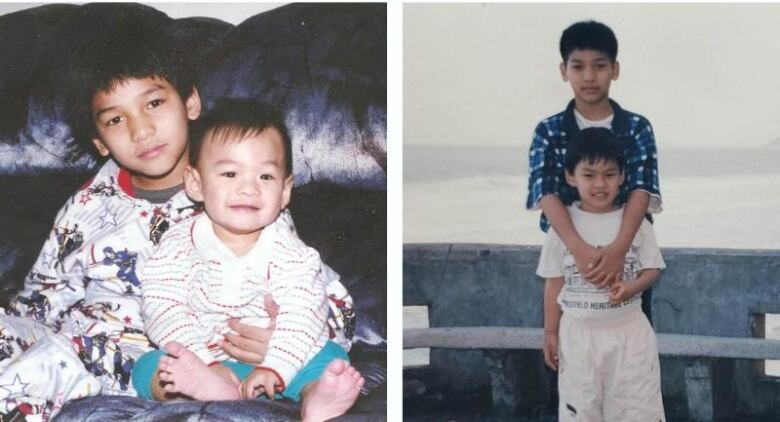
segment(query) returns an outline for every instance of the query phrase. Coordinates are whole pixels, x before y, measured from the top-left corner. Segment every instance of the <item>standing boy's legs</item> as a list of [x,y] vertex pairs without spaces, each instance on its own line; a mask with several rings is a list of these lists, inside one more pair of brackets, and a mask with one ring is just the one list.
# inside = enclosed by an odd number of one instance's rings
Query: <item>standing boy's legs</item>
[[599,321],[584,321],[568,318],[563,314],[560,327],[560,359],[559,392],[560,398],[559,421],[604,421],[608,422],[629,421],[665,421],[660,389],[660,377],[655,336],[643,313],[638,309],[617,320]]
[[598,353],[600,353],[599,346],[593,338],[593,329],[590,322],[570,317],[564,312],[561,318],[559,328],[559,376],[558,380],[559,398],[559,422],[566,422],[574,421],[581,422],[604,422],[602,408],[604,398],[602,392],[603,379],[601,375],[602,369],[599,365]]
[[616,344],[615,354],[605,363],[604,410],[605,421],[641,421],[664,422],[665,418],[660,385],[660,372],[655,333],[643,313],[635,312],[625,319],[625,326],[610,333]]

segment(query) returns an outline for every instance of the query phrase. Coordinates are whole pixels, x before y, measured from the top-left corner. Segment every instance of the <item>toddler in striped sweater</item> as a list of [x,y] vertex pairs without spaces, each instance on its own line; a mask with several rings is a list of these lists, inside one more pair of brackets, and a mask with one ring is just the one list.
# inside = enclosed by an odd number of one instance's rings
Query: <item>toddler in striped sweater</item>
[[[318,275],[321,264],[318,252],[303,243],[296,234],[287,208],[292,190],[292,148],[287,129],[279,113],[261,104],[246,100],[223,100],[195,124],[190,145],[190,165],[185,174],[185,189],[190,198],[203,204],[205,212],[173,227],[165,234],[158,249],[141,271],[145,327],[149,338],[166,350],[150,352],[140,358],[133,376],[150,378],[151,397],[163,401],[184,398],[199,400],[228,400],[256,397],[264,393],[269,398],[284,397],[300,402],[303,421],[321,421],[345,413],[353,404],[364,382],[359,372],[349,365],[346,351],[329,339],[327,298],[324,284]],[[219,346],[230,318],[262,328],[275,322],[276,327],[269,341],[267,353],[261,366],[229,360]]]

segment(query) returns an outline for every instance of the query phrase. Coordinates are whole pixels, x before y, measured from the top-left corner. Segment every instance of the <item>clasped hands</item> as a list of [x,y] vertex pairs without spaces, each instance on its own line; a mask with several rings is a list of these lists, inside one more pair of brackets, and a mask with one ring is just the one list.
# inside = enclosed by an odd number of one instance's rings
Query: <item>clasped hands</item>
[[610,289],[610,302],[619,303],[629,298],[633,295],[623,277],[624,269],[624,261],[627,250],[614,243],[603,247],[586,244],[577,251],[573,251],[575,263],[583,278],[597,287]]

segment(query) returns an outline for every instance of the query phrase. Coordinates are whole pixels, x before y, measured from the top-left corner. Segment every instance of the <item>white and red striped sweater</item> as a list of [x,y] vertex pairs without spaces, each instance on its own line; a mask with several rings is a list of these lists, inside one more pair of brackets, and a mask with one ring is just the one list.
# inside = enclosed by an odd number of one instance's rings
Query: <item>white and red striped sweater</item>
[[283,211],[274,223],[264,228],[256,245],[245,256],[237,257],[214,234],[211,220],[204,214],[187,223],[174,226],[163,238],[159,247],[142,269],[143,289],[142,310],[148,337],[160,346],[176,341],[186,346],[207,364],[229,358],[216,344],[228,330],[227,319],[234,318],[253,326],[268,327],[269,316],[263,301],[268,292],[279,306],[276,328],[271,336],[267,354],[262,366],[274,370],[286,385],[307,362],[320,351],[329,337],[327,321],[329,309],[325,285],[320,276],[321,261],[318,253],[303,243],[295,234],[289,212]]

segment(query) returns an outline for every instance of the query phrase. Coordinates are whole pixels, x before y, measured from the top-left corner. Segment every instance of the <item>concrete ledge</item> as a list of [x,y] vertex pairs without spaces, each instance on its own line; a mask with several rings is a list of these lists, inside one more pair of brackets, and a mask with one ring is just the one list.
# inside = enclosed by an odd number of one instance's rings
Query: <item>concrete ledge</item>
[[[439,327],[423,329],[405,329],[403,336],[403,348],[420,348],[424,347],[456,349],[541,349],[543,341],[543,328],[511,327]],[[659,355],[670,356],[708,357],[747,359],[780,359],[780,341],[751,338],[722,337],[657,333]]]

